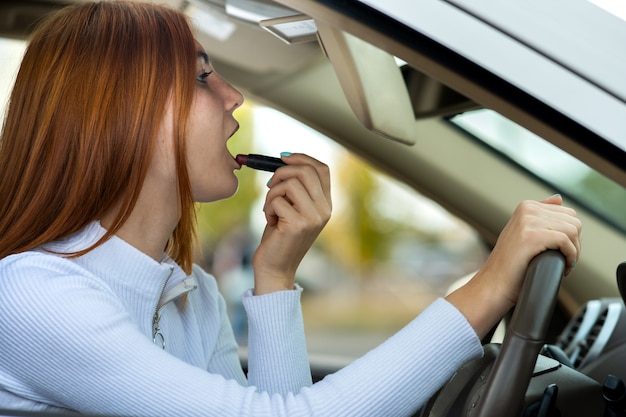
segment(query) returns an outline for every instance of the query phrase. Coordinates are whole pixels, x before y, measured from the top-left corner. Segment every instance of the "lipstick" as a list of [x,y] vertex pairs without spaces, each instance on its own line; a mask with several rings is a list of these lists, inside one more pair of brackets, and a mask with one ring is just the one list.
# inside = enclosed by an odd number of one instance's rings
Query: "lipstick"
[[245,154],[238,154],[235,159],[241,165],[245,165],[251,168],[264,171],[273,172],[277,169],[281,167],[287,165],[279,158],[256,154],[243,155]]

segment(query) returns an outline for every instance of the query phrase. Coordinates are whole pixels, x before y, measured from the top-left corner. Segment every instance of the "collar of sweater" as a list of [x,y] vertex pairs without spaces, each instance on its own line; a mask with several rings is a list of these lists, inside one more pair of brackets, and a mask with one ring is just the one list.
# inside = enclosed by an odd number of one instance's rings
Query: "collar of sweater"
[[[105,281],[116,293],[133,294],[133,298],[141,298],[142,304],[154,306],[158,302],[158,307],[196,288],[197,284],[193,275],[187,276],[184,272],[171,258],[164,254],[160,263],[118,237],[114,236],[101,245],[79,257],[70,259],[93,274]],[[102,237],[106,231],[98,222],[93,222],[75,234],[64,239],[48,243],[41,249],[62,254],[74,252],[90,247]]]

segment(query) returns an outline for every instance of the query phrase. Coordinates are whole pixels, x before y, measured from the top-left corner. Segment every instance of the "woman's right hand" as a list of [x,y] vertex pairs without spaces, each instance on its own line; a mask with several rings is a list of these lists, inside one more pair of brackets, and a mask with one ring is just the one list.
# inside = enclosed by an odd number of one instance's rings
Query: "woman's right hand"
[[502,231],[493,250],[484,265],[467,284],[451,294],[446,298],[464,314],[479,336],[483,337],[517,301],[529,263],[536,255],[550,249],[561,251],[566,259],[566,275],[571,271],[580,255],[582,223],[573,209],[562,206],[562,199],[560,195],[556,195],[542,201],[525,201],[519,204],[508,223]]
[[255,277],[254,293],[257,295],[285,289],[293,289],[296,271],[301,261],[331,216],[332,207],[330,187],[330,175],[328,166],[313,158],[303,154],[292,154],[281,158],[287,165],[278,169],[268,184],[269,189],[266,199],[264,209],[267,224],[259,246],[253,257],[253,266]]

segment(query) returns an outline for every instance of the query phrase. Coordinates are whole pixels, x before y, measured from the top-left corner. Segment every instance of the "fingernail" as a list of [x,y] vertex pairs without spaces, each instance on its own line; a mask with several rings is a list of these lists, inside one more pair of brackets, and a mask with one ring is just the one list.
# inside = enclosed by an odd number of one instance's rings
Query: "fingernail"
[[577,261],[575,258],[572,264],[572,267],[570,268],[574,268],[576,265]]
[[267,181],[266,186],[270,187],[269,186],[273,179],[273,176]]
[[293,154],[290,152],[282,152],[279,154],[283,157],[287,157],[291,155]]
[[558,193],[557,193],[553,194],[553,195],[549,197],[549,199],[560,196],[560,194]]

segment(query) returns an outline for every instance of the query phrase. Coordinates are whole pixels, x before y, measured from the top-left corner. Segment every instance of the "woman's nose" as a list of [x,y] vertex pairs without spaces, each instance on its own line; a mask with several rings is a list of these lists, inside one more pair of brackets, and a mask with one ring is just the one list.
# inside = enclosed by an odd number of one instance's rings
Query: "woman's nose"
[[244,97],[242,93],[225,80],[224,79],[225,97],[226,95],[225,101],[226,107],[228,111],[233,111],[242,105],[244,101]]

